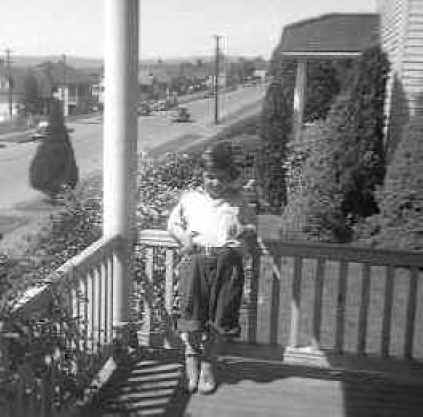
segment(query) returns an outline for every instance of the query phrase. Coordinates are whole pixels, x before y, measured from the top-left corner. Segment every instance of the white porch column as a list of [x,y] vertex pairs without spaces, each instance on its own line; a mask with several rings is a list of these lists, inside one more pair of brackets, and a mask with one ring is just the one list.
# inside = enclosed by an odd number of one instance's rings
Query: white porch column
[[307,60],[298,60],[297,65],[296,80],[295,84],[294,97],[294,106],[293,131],[295,140],[299,139],[303,123],[304,108],[305,102],[305,94],[307,79]]
[[137,120],[136,103],[138,88],[137,83],[138,61],[138,31],[139,7],[138,0],[105,0],[105,90],[103,162],[103,180],[104,192],[103,196],[104,210],[104,217],[103,234],[107,237],[119,234],[125,239],[126,247],[121,256],[116,259],[114,273],[116,278],[113,288],[113,321],[115,325],[128,320],[129,268],[129,250],[134,236],[132,227],[135,210],[136,178],[137,160]]

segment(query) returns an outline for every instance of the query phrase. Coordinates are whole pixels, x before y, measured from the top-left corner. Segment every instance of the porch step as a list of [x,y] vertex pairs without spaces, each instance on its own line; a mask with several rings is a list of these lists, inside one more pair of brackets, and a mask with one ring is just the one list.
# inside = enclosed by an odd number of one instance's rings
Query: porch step
[[101,392],[98,402],[99,406],[97,410],[102,417],[156,416],[161,417],[174,415],[171,411],[174,407],[173,401],[180,388],[183,377],[183,363],[175,357],[167,357],[164,352],[164,357],[156,360],[146,359],[135,363],[132,368],[120,376],[118,380],[112,381],[110,385]]

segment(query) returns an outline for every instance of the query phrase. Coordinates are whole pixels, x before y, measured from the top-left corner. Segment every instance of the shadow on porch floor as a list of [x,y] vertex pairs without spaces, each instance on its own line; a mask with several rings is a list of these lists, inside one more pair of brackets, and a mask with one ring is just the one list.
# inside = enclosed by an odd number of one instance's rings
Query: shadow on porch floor
[[302,366],[287,365],[282,362],[269,359],[269,352],[265,349],[261,360],[258,347],[256,354],[248,357],[244,349],[241,355],[225,355],[219,358],[217,369],[217,376],[220,383],[217,391],[212,395],[207,396],[196,394],[189,396],[183,390],[183,358],[179,356],[142,360],[110,383],[102,393],[100,405],[96,411],[104,417],[122,416],[199,417],[254,417],[258,416],[271,417],[281,416],[292,417],[308,416],[321,417],[415,417],[423,415],[423,384],[412,384],[373,374],[354,372],[345,372]]

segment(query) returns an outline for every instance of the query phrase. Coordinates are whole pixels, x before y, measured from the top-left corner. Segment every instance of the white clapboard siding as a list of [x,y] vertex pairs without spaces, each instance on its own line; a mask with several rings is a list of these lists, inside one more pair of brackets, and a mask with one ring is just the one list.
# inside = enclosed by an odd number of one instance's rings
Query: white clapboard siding
[[[381,18],[381,43],[390,60],[391,71],[386,93],[385,110],[388,116],[387,120],[390,126],[390,131],[397,135],[401,133],[402,125],[406,119],[413,116],[423,108],[423,0],[379,0],[378,7]],[[398,138],[391,138],[395,141]]]

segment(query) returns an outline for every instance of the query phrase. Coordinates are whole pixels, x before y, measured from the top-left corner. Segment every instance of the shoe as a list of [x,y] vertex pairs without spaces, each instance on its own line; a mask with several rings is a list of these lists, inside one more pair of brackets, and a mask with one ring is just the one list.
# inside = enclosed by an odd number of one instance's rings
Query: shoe
[[201,361],[200,374],[198,384],[198,391],[202,394],[210,394],[214,392],[217,386],[213,368],[214,368],[212,361],[206,360]]
[[190,393],[194,393],[197,389],[199,377],[199,361],[197,355],[185,355],[185,370],[187,381],[187,391]]

